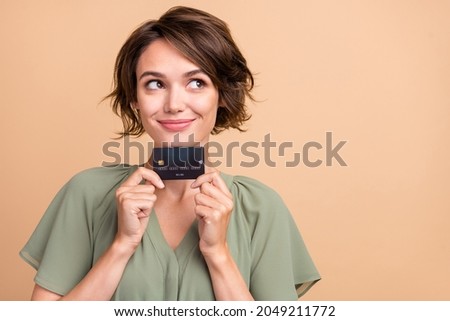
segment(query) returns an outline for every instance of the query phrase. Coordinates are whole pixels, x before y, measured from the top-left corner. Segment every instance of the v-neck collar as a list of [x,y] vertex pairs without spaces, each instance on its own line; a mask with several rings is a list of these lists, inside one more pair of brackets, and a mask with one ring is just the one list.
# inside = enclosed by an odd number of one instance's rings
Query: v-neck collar
[[[163,234],[154,209],[152,209],[147,228],[145,233],[148,237],[153,245],[163,265],[171,265],[174,263],[182,274],[189,258],[193,251],[197,248],[199,243],[198,226],[198,222],[196,218],[189,228],[181,241],[175,249],[172,249],[169,245]],[[233,178],[229,175],[225,174],[221,172],[220,174],[231,192]]]
[[[198,221],[194,220],[181,241],[174,250],[170,247],[163,234],[155,210],[152,209],[144,236],[142,251],[153,251],[155,258],[153,263],[159,265],[162,276],[162,293],[160,293],[162,300],[171,301],[179,300],[180,292],[184,298],[189,293],[196,293],[196,288],[200,286],[210,287],[210,283],[208,271],[199,247]],[[231,192],[232,186],[232,176],[220,173]],[[193,275],[195,287],[192,282],[191,276],[188,281],[184,281],[187,274]],[[152,250],[147,248],[146,244],[151,245]],[[182,285],[187,283],[190,284],[187,288]],[[190,267],[194,264],[196,272]],[[201,271],[201,276],[195,275]],[[210,299],[214,299],[213,294]]]
[[198,232],[198,224],[197,220],[194,220],[183,238],[175,249],[172,249],[169,245],[163,234],[156,214],[154,208],[151,214],[149,220],[148,226],[146,232],[149,237],[157,250],[162,254],[167,257],[171,257],[176,259],[180,265],[184,262],[189,255],[196,246],[198,246],[199,239]]

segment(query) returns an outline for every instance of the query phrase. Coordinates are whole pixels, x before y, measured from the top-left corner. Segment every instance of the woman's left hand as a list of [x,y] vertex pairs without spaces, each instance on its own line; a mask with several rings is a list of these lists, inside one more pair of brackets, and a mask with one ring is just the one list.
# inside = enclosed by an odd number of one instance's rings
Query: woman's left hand
[[195,195],[195,212],[198,220],[200,241],[199,246],[200,250],[205,258],[210,258],[215,255],[225,254],[227,250],[227,244],[226,240],[228,224],[233,208],[233,200],[232,195],[219,173],[216,169],[215,171],[201,175],[194,182],[191,186],[193,188],[199,188],[199,193]]

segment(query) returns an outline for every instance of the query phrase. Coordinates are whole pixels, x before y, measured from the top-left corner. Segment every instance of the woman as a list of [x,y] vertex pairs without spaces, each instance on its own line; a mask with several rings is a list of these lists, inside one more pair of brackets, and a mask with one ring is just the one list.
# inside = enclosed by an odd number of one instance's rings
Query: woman
[[[250,178],[227,175],[209,167],[195,180],[162,180],[153,170],[150,161],[143,165],[94,168],[77,174],[62,188],[49,207],[38,226],[20,255],[37,270],[32,300],[295,300],[320,278],[289,212],[278,195],[273,190]],[[148,21],[132,33],[119,52],[115,68],[115,88],[111,94],[113,109],[124,121],[123,135],[141,135],[145,132],[152,138],[156,147],[199,144],[204,147],[211,135],[228,128],[239,128],[249,117],[244,104],[253,86],[253,78],[244,58],[235,44],[225,23],[212,15],[193,8],[174,7],[157,20]]]

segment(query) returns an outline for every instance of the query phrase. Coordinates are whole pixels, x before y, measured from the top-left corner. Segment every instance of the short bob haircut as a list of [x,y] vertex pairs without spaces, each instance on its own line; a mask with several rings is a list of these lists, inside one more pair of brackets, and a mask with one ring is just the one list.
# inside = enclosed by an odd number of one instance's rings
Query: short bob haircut
[[232,38],[229,28],[225,22],[206,12],[192,8],[178,6],[170,9],[157,20],[149,20],[136,29],[125,42],[118,54],[115,64],[113,84],[113,90],[105,99],[111,98],[112,110],[122,119],[124,131],[120,133],[120,137],[129,136],[140,136],[145,132],[138,113],[132,106],[137,100],[137,84],[136,69],[139,58],[147,46],[157,39],[164,38],[209,76],[219,93],[219,100],[222,104],[218,110],[215,125],[211,134],[216,134],[228,128],[233,128],[243,131],[241,127],[250,117],[245,104],[246,97],[253,100],[251,92],[255,82],[243,56]]

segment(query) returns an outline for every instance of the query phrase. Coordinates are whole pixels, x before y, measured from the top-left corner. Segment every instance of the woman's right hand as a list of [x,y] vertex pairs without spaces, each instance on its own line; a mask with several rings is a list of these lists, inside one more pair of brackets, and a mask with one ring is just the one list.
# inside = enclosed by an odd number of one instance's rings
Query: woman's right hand
[[[118,229],[116,237],[116,241],[125,246],[131,246],[133,252],[139,244],[146,229],[150,215],[156,199],[155,188],[164,188],[164,184],[158,175],[153,171],[144,167],[139,167],[136,171],[131,174],[120,186],[116,191],[116,200],[118,215]],[[145,180],[145,184],[141,183]]]

